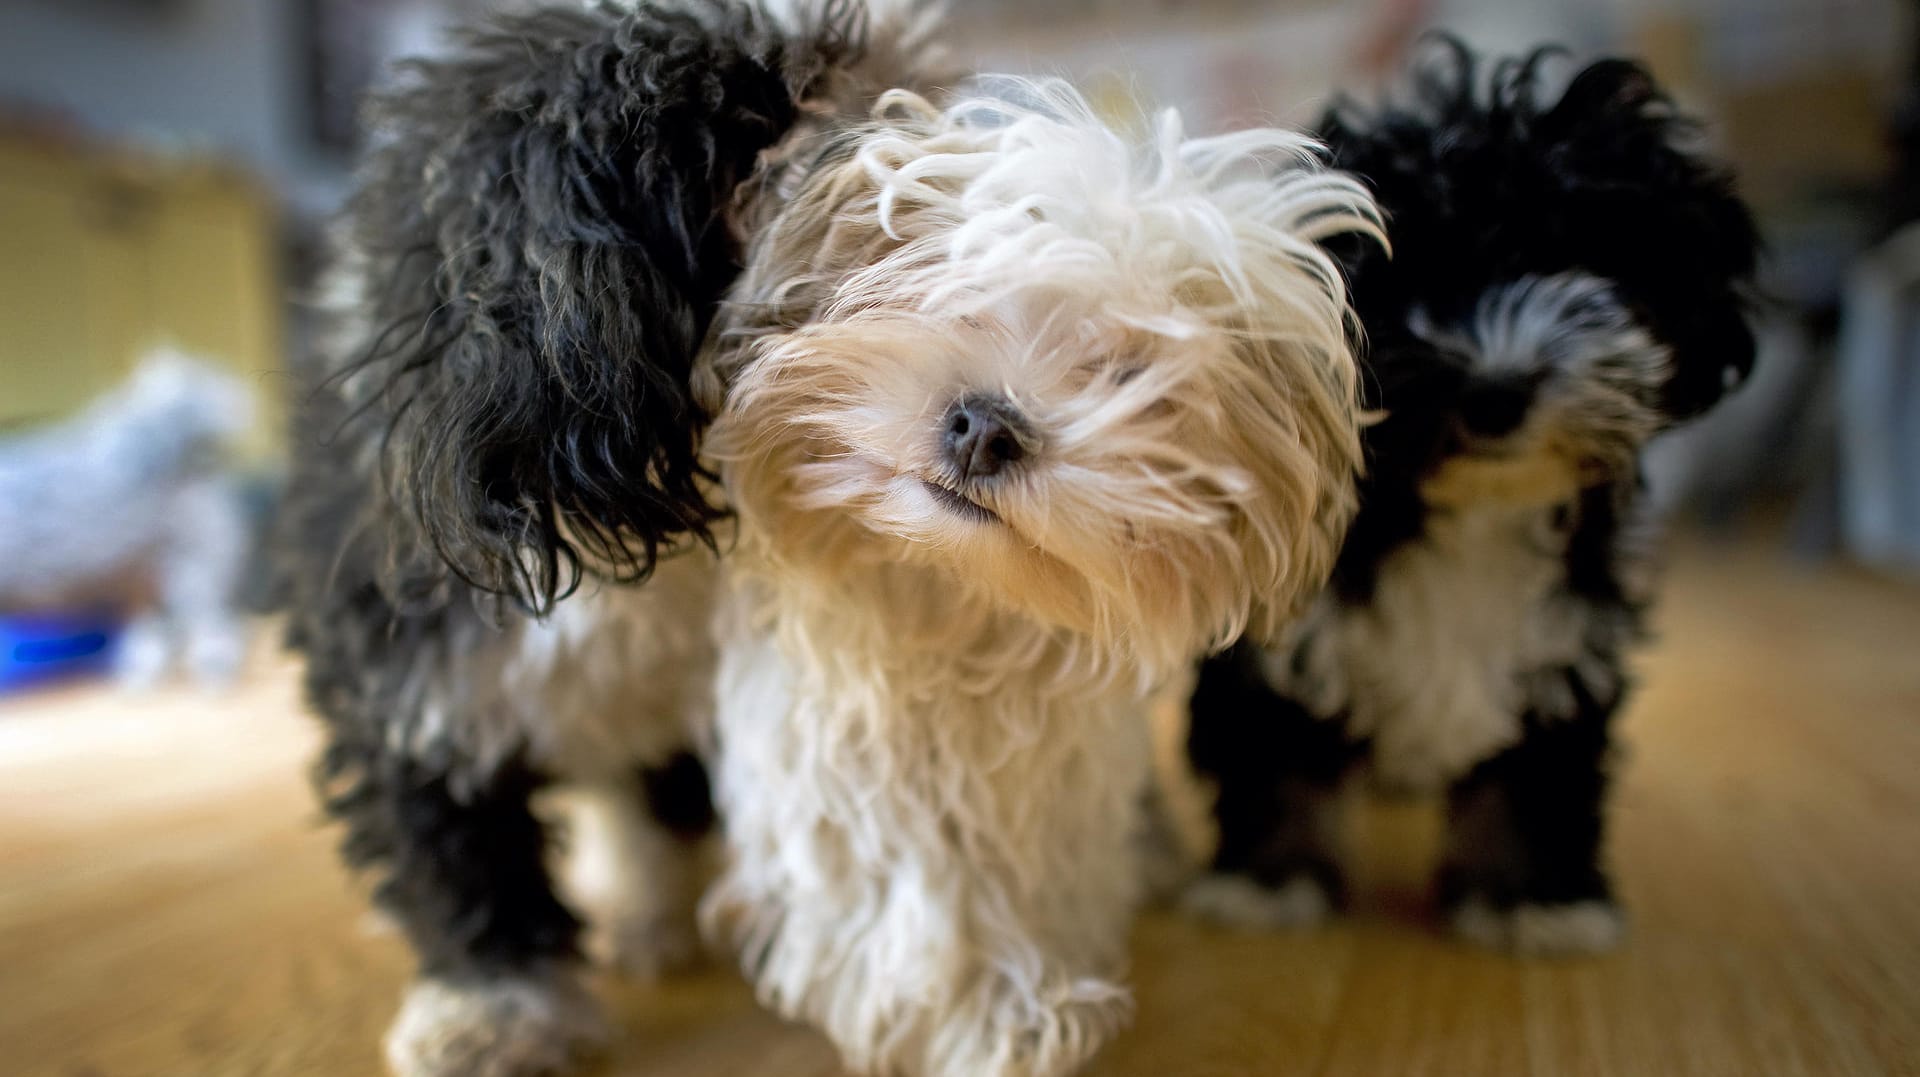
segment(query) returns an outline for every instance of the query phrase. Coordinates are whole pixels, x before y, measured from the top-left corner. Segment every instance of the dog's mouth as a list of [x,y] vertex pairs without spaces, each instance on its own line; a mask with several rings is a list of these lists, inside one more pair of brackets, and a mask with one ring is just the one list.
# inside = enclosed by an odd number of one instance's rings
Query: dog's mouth
[[935,501],[954,514],[978,523],[1001,523],[1001,519],[997,513],[955,490],[923,478],[921,483]]

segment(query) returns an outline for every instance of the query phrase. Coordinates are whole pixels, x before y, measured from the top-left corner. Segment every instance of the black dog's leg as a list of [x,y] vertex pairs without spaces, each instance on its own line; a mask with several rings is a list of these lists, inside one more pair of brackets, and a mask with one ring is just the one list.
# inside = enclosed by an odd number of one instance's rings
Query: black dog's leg
[[1449,792],[1447,849],[1439,879],[1440,900],[1456,931],[1474,942],[1519,953],[1542,954],[1590,953],[1612,948],[1622,936],[1623,922],[1602,863],[1609,732],[1614,705],[1596,703],[1569,673],[1580,703],[1576,714],[1561,719],[1528,714],[1522,741],[1469,771]]
[[597,1008],[577,976],[579,921],[555,894],[547,865],[547,834],[528,804],[540,777],[520,766],[508,766],[480,775],[425,766],[396,754],[336,742],[322,764],[328,807],[348,828],[343,849],[348,862],[376,874],[375,901],[401,927],[419,958],[420,973],[386,1039],[388,1062],[401,1077],[460,1077],[529,1074],[561,1069],[602,1035]]
[[1312,926],[1345,902],[1345,887],[1339,863],[1342,828],[1342,785],[1359,752],[1338,721],[1316,718],[1297,702],[1274,693],[1261,676],[1256,651],[1243,646],[1205,663],[1193,697],[1187,755],[1195,770],[1218,785],[1214,811],[1220,842],[1208,876],[1188,889],[1183,902],[1190,911],[1207,919],[1250,926]]

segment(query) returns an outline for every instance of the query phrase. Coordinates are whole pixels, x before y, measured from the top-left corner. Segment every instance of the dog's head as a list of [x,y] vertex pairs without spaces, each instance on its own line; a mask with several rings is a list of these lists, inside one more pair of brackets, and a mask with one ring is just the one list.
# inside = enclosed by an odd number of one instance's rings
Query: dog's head
[[1560,498],[1582,485],[1628,477],[1648,436],[1705,410],[1749,372],[1755,351],[1745,312],[1758,246],[1754,224],[1726,174],[1697,152],[1694,126],[1676,111],[1642,67],[1609,59],[1581,69],[1555,99],[1540,90],[1549,50],[1495,64],[1486,79],[1465,47],[1443,38],[1416,68],[1410,97],[1374,112],[1340,105],[1321,124],[1336,165],[1358,174],[1373,188],[1388,219],[1394,259],[1357,247],[1348,260],[1356,304],[1371,346],[1369,401],[1390,413],[1370,439],[1370,454],[1387,480],[1400,469],[1425,482],[1428,502]]
[[1320,241],[1345,232],[1378,235],[1373,207],[1356,182],[1322,167],[1304,137],[1270,129],[1188,140],[1170,113],[1145,145],[1116,134],[1064,85],[1008,80],[944,107],[897,93],[815,159],[751,246],[702,390],[718,416],[708,443],[744,525],[764,535],[771,554],[798,571],[846,575],[900,562],[931,569],[957,592],[1149,653],[1180,652],[1232,636],[1263,610],[1283,612],[1324,578],[1351,509],[1358,413],[1343,282]]
[[740,270],[740,238],[728,223],[738,192],[761,172],[763,155],[807,122],[823,93],[846,93],[871,44],[864,12],[834,0],[798,6],[782,20],[746,0],[644,0],[616,5],[563,4],[482,19],[457,33],[442,54],[404,66],[394,86],[369,103],[371,147],[340,234],[340,271],[328,297],[340,325],[332,383],[355,422],[367,424],[394,510],[386,519],[435,551],[437,569],[543,610],[588,573],[628,579],[646,576],[664,550],[709,536],[720,515],[697,450],[707,416],[692,397],[689,376],[721,297]]

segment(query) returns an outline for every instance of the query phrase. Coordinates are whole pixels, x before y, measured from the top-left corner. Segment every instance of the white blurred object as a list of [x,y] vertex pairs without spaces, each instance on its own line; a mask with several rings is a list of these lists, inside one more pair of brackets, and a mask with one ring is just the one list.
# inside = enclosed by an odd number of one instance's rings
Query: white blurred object
[[1840,525],[1842,541],[1849,553],[1867,563],[1909,571],[1920,570],[1920,225],[1912,223],[1858,260],[1849,274],[1843,299],[1838,359],[1838,387],[1840,471]]
[[245,623],[238,610],[238,590],[250,550],[248,517],[225,459],[227,448],[253,422],[253,400],[243,385],[217,367],[169,348],[151,352],[127,380],[66,422],[0,442],[0,612],[103,603],[135,610],[116,658],[122,681],[134,687],[152,684],[181,662],[205,686],[223,685],[237,672],[246,648]]

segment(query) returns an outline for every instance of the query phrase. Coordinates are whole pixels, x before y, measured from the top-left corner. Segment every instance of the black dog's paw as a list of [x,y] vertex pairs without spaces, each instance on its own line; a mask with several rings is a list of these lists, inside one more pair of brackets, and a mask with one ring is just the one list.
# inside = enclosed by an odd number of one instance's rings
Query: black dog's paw
[[1212,872],[1190,884],[1180,897],[1180,909],[1188,915],[1208,923],[1236,928],[1262,930],[1303,930],[1315,928],[1326,922],[1339,907],[1338,897],[1313,873],[1298,873],[1271,887],[1245,874]]
[[1605,953],[1619,946],[1626,932],[1625,915],[1617,904],[1605,898],[1556,903],[1524,902],[1501,908],[1481,898],[1469,897],[1452,906],[1448,919],[1454,934],[1477,945],[1519,956],[1575,956]]

